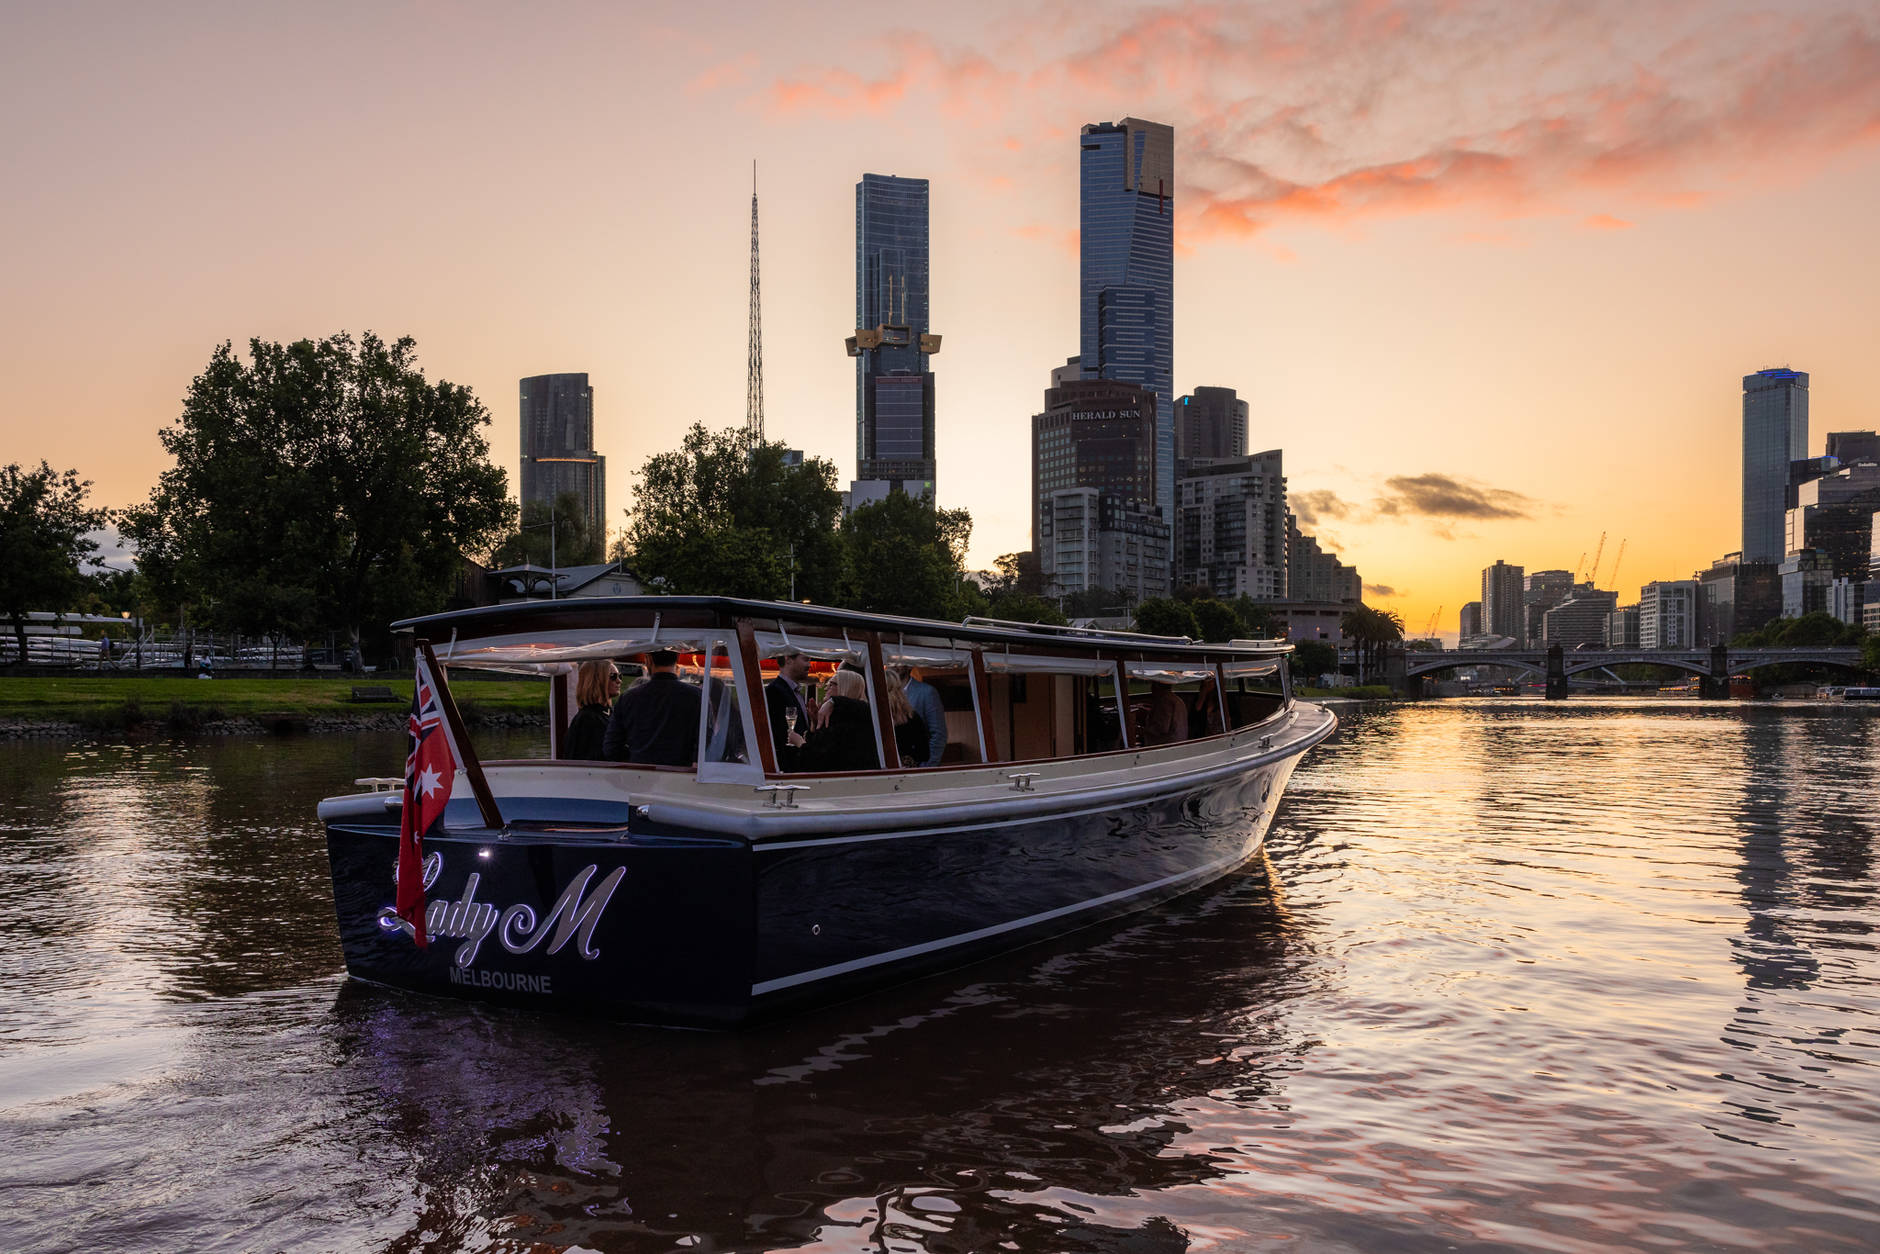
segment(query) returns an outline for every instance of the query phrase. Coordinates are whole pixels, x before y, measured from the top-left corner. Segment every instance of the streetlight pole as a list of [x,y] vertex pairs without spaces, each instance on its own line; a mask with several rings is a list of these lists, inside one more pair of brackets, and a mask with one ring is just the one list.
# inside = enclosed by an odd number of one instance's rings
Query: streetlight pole
[[556,544],[557,532],[556,521],[552,516],[549,521],[543,523],[519,525],[519,530],[524,531],[546,527],[550,530],[551,556],[551,580],[550,584],[551,600],[558,600],[558,569]]

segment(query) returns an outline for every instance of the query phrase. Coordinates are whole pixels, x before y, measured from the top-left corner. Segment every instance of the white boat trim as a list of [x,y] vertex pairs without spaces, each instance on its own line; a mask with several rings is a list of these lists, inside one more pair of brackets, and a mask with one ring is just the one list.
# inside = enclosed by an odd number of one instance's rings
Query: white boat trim
[[1121,901],[1186,880],[1216,875],[1247,860],[1262,842],[1257,840],[1246,853],[1225,858],[1145,884],[980,929],[758,983],[751,986],[752,997],[867,969],[882,964],[932,953],[1071,915],[1095,907]]

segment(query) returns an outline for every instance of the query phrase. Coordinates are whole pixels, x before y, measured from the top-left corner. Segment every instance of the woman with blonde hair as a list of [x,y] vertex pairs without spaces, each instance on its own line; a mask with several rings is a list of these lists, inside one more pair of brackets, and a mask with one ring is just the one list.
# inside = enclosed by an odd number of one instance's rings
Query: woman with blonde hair
[[619,693],[622,680],[616,664],[610,660],[592,660],[581,662],[576,671],[575,698],[580,708],[568,725],[565,758],[576,760],[604,760],[603,743],[613,704]]
[[828,703],[828,717],[823,725],[812,731],[802,751],[802,769],[812,771],[879,770],[881,763],[876,749],[873,716],[866,699],[866,684],[861,673],[844,669],[834,675],[834,695]]

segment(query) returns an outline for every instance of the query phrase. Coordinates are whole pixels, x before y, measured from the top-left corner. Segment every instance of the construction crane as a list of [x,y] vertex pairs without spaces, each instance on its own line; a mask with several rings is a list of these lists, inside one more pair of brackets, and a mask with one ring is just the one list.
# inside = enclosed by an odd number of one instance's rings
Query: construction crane
[[1573,581],[1577,584],[1579,580],[1580,571],[1585,567],[1586,552],[1582,551],[1574,569],[1573,576]]
[[1426,637],[1435,637],[1442,612],[1443,606],[1439,605],[1438,609],[1431,615],[1425,633]]
[[1616,593],[1618,587],[1617,580],[1617,574],[1624,555],[1627,539],[1623,538],[1611,573],[1613,589]]
[[1603,547],[1606,540],[1607,533],[1602,531],[1595,553],[1591,570],[1588,573],[1588,582],[1596,585],[1597,573],[1603,553]]

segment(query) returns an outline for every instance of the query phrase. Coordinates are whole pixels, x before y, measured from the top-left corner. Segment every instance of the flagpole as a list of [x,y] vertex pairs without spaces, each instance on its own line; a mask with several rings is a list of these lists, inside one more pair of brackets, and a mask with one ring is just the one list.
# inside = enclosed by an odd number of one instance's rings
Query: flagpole
[[488,784],[479,759],[468,737],[459,711],[429,642],[420,640],[417,644],[436,686],[438,702],[450,729],[452,738],[462,760],[460,764],[465,773],[477,802],[485,827],[499,832],[506,826]]

